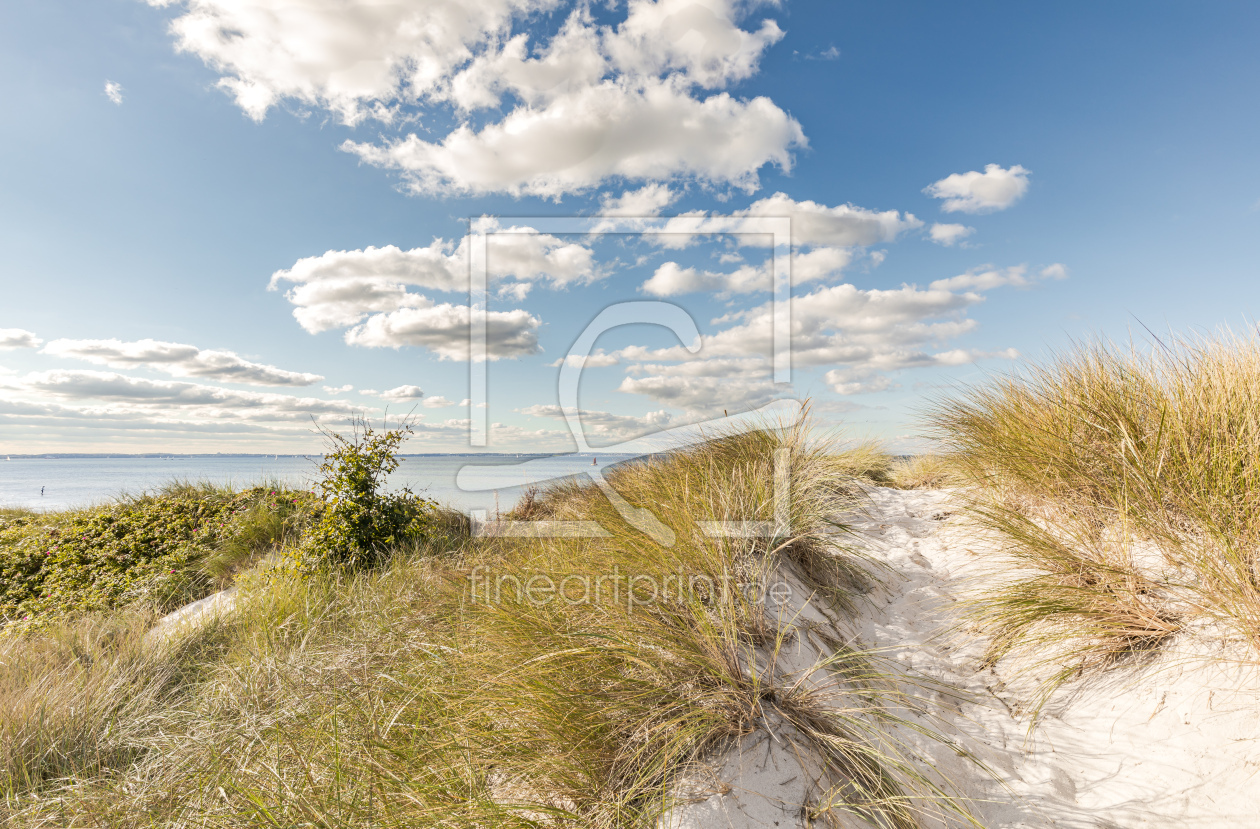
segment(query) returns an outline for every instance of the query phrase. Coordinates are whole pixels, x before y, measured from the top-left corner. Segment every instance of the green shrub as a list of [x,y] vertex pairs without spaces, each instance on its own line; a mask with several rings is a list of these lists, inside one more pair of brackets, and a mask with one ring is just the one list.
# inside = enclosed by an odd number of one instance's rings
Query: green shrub
[[378,432],[363,418],[353,420],[350,436],[325,431],[329,449],[320,468],[322,479],[316,486],[325,503],[304,547],[299,569],[308,569],[317,562],[324,561],[340,565],[360,566],[378,563],[388,549],[424,536],[436,528],[440,516],[437,503],[414,495],[408,487],[394,493],[382,492],[386,477],[400,465],[397,450],[413,431],[405,420],[399,427]]
[[400,462],[396,451],[412,429],[407,425],[378,432],[359,419],[349,437],[326,432],[330,447],[322,466],[318,493],[292,490],[276,484],[236,492],[203,484],[171,483],[158,494],[127,498],[115,504],[62,513],[40,514],[17,510],[0,511],[0,626],[11,632],[42,624],[53,617],[144,604],[162,613],[213,592],[241,570],[270,553],[284,550],[304,573],[324,562],[355,566],[377,563],[389,548],[443,543],[460,535],[461,527],[432,501],[415,496],[410,490],[382,492],[386,477]]
[[142,496],[106,506],[64,513],[18,515],[0,518],[0,621],[16,627],[27,627],[51,615],[103,610],[129,604],[148,603],[163,612],[214,590],[214,578],[202,564],[234,545],[260,551],[284,542],[284,536],[259,539],[256,532],[264,522],[294,525],[298,516],[311,510],[312,495],[273,487],[258,487],[238,493],[212,487],[179,485],[155,496]]

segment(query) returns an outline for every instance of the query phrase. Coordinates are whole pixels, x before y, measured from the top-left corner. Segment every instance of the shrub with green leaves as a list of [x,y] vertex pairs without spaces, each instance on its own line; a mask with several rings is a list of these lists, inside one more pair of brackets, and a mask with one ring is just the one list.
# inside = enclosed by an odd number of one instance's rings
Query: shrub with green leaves
[[[214,590],[214,577],[202,566],[209,560],[246,545],[255,554],[296,539],[304,516],[314,507],[312,494],[273,487],[258,487],[237,493],[205,486],[171,486],[162,494],[128,499],[115,504],[64,513],[30,514],[0,518],[0,622],[23,627],[54,615],[106,609],[145,602],[165,611]],[[255,538],[264,523],[271,535]]]
[[434,529],[439,519],[437,502],[416,496],[408,487],[392,493],[383,491],[385,480],[399,465],[398,449],[413,430],[406,421],[394,429],[375,430],[366,419],[356,418],[348,436],[332,432],[324,432],[330,447],[320,468],[322,479],[316,485],[325,505],[308,538],[298,569],[308,569],[319,561],[352,566],[372,565],[380,561],[388,549],[422,536]]

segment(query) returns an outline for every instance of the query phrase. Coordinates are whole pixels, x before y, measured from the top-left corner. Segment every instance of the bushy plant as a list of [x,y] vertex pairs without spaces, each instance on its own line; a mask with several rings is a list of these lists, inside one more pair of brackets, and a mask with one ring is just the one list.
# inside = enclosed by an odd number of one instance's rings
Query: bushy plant
[[324,507],[305,544],[302,566],[307,567],[320,560],[340,565],[358,566],[378,563],[387,549],[422,536],[435,527],[439,516],[437,502],[416,496],[408,487],[392,493],[384,491],[385,479],[399,466],[398,449],[413,431],[406,420],[395,428],[376,431],[365,418],[355,418],[349,436],[324,430],[329,449],[320,467],[321,479],[316,486],[324,501]]
[[[113,504],[66,513],[28,514],[0,517],[0,622],[23,628],[53,615],[108,609],[142,601],[165,611],[214,590],[214,579],[202,565],[227,549],[247,547],[256,554],[279,545],[298,531],[293,528],[301,515],[309,511],[313,496],[276,487],[257,487],[237,493],[212,487],[179,485],[159,494],[130,498]],[[263,538],[258,527],[265,522],[269,535]]]
[[233,510],[230,521],[226,522],[217,537],[214,552],[199,563],[205,575],[221,585],[231,580],[239,573],[267,555],[279,550],[299,547],[305,534],[322,509],[322,502],[315,493],[304,490],[293,490],[279,484],[248,489],[249,497]]

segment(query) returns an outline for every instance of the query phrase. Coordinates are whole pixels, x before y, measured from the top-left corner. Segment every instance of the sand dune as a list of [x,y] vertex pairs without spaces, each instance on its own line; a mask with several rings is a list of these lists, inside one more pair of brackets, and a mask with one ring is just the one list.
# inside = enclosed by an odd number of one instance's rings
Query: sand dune
[[[1030,732],[1036,685],[1011,667],[981,668],[982,639],[959,630],[961,598],[992,576],[993,552],[963,520],[949,491],[872,490],[867,514],[850,517],[864,547],[896,571],[862,609],[857,626],[829,619],[836,630],[878,647],[909,672],[941,682],[932,717],[919,718],[979,761],[965,761],[951,745],[899,728],[899,737],[913,745],[930,767],[952,781],[981,825],[992,829],[1026,827],[1260,827],[1260,675],[1213,644],[1187,637],[1149,664],[1124,667],[1068,686],[1048,703]],[[786,724],[767,717],[760,728],[691,778],[684,789],[691,800],[668,813],[663,823],[679,829],[769,826],[814,826],[809,817],[827,783],[821,760]],[[799,669],[824,653],[808,636],[799,636],[791,662]],[[799,620],[818,617],[818,608],[798,605]],[[922,821],[963,825],[959,819],[941,818]]]

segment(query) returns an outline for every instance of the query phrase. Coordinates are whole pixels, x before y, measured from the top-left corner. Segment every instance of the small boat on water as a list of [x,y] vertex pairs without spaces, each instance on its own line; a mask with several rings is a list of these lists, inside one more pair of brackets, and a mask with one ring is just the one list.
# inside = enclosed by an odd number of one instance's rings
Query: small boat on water
[[597,457],[593,457],[592,464],[592,466],[596,466],[597,464]]

